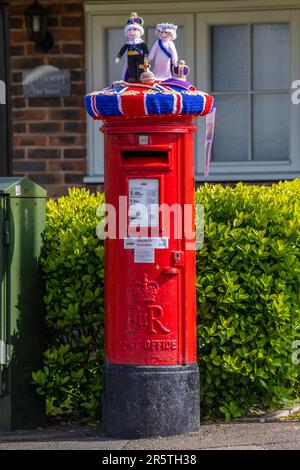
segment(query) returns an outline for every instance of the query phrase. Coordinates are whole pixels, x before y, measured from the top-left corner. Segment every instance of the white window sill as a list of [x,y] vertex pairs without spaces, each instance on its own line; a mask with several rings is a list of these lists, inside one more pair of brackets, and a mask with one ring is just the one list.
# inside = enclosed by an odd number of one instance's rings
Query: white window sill
[[83,178],[83,182],[87,184],[102,184],[104,183],[104,179],[103,176],[92,175],[88,175]]

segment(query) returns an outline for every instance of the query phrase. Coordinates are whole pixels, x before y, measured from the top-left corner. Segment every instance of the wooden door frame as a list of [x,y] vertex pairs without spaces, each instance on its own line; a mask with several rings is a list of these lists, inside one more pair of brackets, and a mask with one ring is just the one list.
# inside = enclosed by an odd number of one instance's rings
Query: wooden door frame
[[0,176],[8,176],[11,174],[12,152],[11,137],[12,133],[11,112],[11,102],[10,71],[9,60],[10,56],[9,45],[9,31],[8,8],[8,4],[6,3],[0,3],[0,13],[3,19],[3,31],[0,31],[0,57],[3,53],[4,63],[4,73],[1,78],[6,84],[6,105],[0,105],[5,107],[4,114],[4,123],[1,123],[1,126],[4,125],[4,131],[3,133],[4,137],[3,142],[0,142],[0,151],[1,155],[0,162]]

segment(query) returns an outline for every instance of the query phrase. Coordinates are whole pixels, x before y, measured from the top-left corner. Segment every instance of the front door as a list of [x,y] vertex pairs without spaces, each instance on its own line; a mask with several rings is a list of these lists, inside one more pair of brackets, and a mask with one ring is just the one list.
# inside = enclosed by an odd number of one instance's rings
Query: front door
[[8,87],[8,50],[7,5],[0,5],[0,176],[8,176],[9,172],[9,166],[10,158],[9,160],[10,138],[9,120]]

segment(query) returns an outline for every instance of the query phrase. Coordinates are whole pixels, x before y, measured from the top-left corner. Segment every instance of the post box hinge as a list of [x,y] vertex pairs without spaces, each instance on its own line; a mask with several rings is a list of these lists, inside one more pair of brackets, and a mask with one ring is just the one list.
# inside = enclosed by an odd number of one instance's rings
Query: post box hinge
[[9,220],[4,220],[3,225],[3,241],[4,245],[9,245],[10,243],[10,225]]
[[6,345],[4,341],[2,340],[0,340],[0,365],[7,367],[9,364],[11,356],[11,349],[9,345]]

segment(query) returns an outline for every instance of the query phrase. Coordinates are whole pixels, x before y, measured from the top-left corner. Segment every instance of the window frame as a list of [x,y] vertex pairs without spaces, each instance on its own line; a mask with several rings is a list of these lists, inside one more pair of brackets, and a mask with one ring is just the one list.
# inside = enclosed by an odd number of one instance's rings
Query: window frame
[[[207,13],[197,13],[196,18],[196,58],[196,82],[206,91],[210,92],[211,51],[210,36],[210,26],[246,24],[251,23],[257,24],[289,23],[290,35],[290,83],[300,78],[300,10],[290,10],[272,11],[266,11]],[[294,105],[290,103],[290,113],[289,146],[290,150],[289,161],[259,161],[211,162],[209,177],[204,177],[204,147],[205,123],[199,122],[198,126],[197,145],[199,156],[196,160],[196,180],[201,181],[273,180],[294,178],[300,175],[300,105]],[[216,112],[216,126],[218,117],[218,112]],[[290,97],[292,91],[290,87]]]

